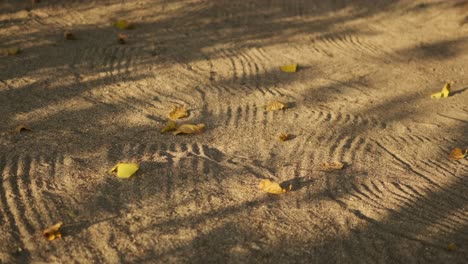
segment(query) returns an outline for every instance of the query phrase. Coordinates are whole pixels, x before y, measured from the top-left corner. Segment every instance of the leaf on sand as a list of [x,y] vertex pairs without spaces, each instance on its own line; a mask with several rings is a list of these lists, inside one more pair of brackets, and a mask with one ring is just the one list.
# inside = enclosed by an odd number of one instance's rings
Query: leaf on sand
[[175,120],[183,118],[188,117],[188,112],[185,106],[174,106],[170,113],[169,114],[170,119]]
[[287,108],[287,106],[286,104],[279,101],[275,101],[266,105],[265,108],[266,111],[270,111],[283,110]]
[[165,126],[161,129],[161,133],[163,133],[173,131],[176,129],[176,122],[172,120],[169,120]]
[[16,134],[17,133],[26,132],[30,132],[33,130],[25,125],[21,124],[22,125],[18,125],[15,129]]
[[449,155],[449,158],[453,160],[457,160],[465,158],[468,152],[468,149],[465,149],[465,151],[461,151],[463,150],[459,148],[454,148]]
[[435,93],[431,95],[431,98],[437,98],[435,99],[439,98],[448,97],[450,94],[451,85],[450,83],[446,83],[441,92]]
[[75,38],[74,34],[70,31],[65,31],[64,34],[64,39],[67,40],[75,40]]
[[109,172],[112,173],[116,173],[117,177],[122,178],[128,178],[135,174],[138,170],[139,169],[139,165],[135,163],[119,163],[113,167]]
[[56,224],[49,227],[44,230],[43,233],[44,238],[45,238],[50,241],[54,240],[57,238],[61,238],[60,227],[64,224],[61,222],[57,223]]
[[457,246],[455,243],[449,243],[447,246],[447,250],[448,250],[452,252],[456,251],[458,247]]
[[117,40],[119,44],[125,44],[128,38],[128,35],[126,34],[119,33],[117,36]]
[[326,162],[322,163],[320,169],[323,171],[332,171],[339,170],[343,169],[344,165],[342,162],[336,161],[329,161],[331,162]]
[[176,129],[173,133],[174,135],[183,134],[190,134],[199,133],[203,131],[205,127],[205,125],[203,124],[195,124],[197,125],[189,124],[183,124],[176,128]]
[[19,54],[21,51],[21,49],[17,47],[14,47],[6,49],[5,53],[7,53],[5,54],[11,56]]
[[114,24],[115,26],[116,27],[120,29],[132,29],[133,27],[133,25],[126,20],[119,20]]
[[292,139],[292,135],[290,134],[285,133],[281,133],[279,136],[279,140],[284,141],[282,142]]
[[280,67],[281,71],[288,73],[292,73],[297,71],[297,64],[288,64],[290,65],[285,65]]
[[279,183],[272,181],[268,179],[262,179],[259,184],[259,188],[264,191],[269,193],[276,194],[281,194],[291,190],[292,189],[292,185],[289,185],[289,188],[287,189],[282,188]]

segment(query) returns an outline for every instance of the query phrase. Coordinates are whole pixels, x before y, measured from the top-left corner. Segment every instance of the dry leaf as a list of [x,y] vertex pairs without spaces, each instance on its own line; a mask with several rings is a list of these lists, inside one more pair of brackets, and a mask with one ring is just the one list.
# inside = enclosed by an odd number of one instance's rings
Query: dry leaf
[[437,98],[435,99],[439,98],[448,97],[450,93],[450,89],[451,87],[450,83],[446,83],[441,92],[432,94],[431,97],[432,98]]
[[126,20],[119,20],[114,24],[115,26],[116,27],[120,29],[129,29],[133,28],[133,25]]
[[270,111],[283,110],[287,108],[287,106],[286,104],[279,101],[275,101],[270,103],[265,106],[266,111]]
[[74,40],[75,38],[74,34],[73,33],[69,31],[65,31],[64,34],[64,39],[67,40]]
[[457,160],[465,158],[468,152],[468,149],[465,149],[465,151],[461,151],[463,150],[459,148],[454,148],[449,155],[449,158],[453,160]]
[[128,178],[135,174],[138,170],[139,169],[139,165],[135,163],[119,163],[113,167],[109,172],[112,173],[116,172],[117,177],[122,178]]
[[10,56],[19,54],[21,51],[21,49],[17,47],[14,47],[6,49],[6,55],[9,55]]
[[284,142],[285,141],[292,139],[292,135],[286,133],[282,133],[279,135],[279,139]]
[[176,128],[176,122],[172,120],[169,120],[165,126],[161,129],[161,133],[163,133],[175,130]]
[[43,235],[47,240],[51,241],[57,238],[61,238],[60,227],[64,224],[61,222],[49,227],[43,231]]
[[332,161],[330,162],[325,162],[321,164],[321,170],[324,171],[332,171],[339,170],[343,169],[344,165],[342,162],[336,161]]
[[174,106],[170,113],[169,114],[170,119],[175,120],[183,118],[188,117],[188,112],[185,106]]
[[205,127],[205,125],[203,124],[199,124],[195,125],[191,124],[183,124],[176,128],[176,129],[173,133],[174,135],[183,134],[188,134],[199,133],[203,131]]
[[280,67],[281,71],[289,73],[292,73],[297,71],[297,64],[292,64],[288,65],[285,65]]
[[29,132],[33,130],[25,125],[21,125],[23,124],[19,125],[15,128],[15,132],[18,133],[25,132]]
[[458,247],[457,246],[455,243],[450,243],[447,245],[447,249],[452,252],[456,251]]
[[128,35],[120,33],[117,36],[117,40],[119,44],[125,44],[127,39],[128,39]]
[[285,189],[281,187],[279,183],[271,181],[272,180],[266,179],[262,179],[259,184],[259,188],[264,191],[269,193],[276,194],[281,194],[291,190],[292,189],[292,185],[289,185],[289,189]]

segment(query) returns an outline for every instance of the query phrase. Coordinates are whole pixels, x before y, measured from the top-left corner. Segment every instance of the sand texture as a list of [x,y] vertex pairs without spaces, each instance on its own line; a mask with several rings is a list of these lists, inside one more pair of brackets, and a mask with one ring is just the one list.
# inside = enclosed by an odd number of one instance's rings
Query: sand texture
[[[468,1],[298,0],[178,0],[92,1],[64,0],[21,1],[7,0],[0,3],[0,263],[468,263],[468,159],[449,160],[452,148],[468,148]],[[173,106],[185,106],[190,114],[176,124],[204,124],[204,132],[192,134],[160,133]],[[107,173],[118,161],[139,163],[139,172],[126,180]],[[271,179],[285,188],[285,194],[268,194],[258,188],[261,179]],[[49,242],[42,236],[43,229],[62,221],[62,237]],[[448,82],[452,82],[449,98],[430,99]],[[345,165],[341,170],[323,171],[322,162],[339,161]],[[265,112],[266,105],[279,100],[287,109]],[[113,24],[123,18],[134,25],[130,30],[118,29]],[[297,62],[297,73],[282,72],[279,67]],[[32,131],[14,132],[18,125],[24,125]],[[280,141],[280,133],[291,134],[290,140]],[[66,30],[73,34],[74,41],[63,38]]]

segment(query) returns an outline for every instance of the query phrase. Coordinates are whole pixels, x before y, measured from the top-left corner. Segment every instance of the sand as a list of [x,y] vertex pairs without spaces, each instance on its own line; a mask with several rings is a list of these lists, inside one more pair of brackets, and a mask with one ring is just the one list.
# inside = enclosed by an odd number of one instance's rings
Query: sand
[[[37,2],[8,0],[0,2],[0,51],[19,46],[21,54],[0,57],[0,263],[466,263],[468,256],[468,159],[453,161],[447,157],[454,147],[468,148],[468,1],[395,1],[367,0],[345,1],[280,0],[232,1],[226,0],[46,1]],[[204,133],[178,136],[160,132],[174,104],[188,107],[190,115],[178,123],[206,124]],[[122,180],[106,172],[118,162],[137,162],[141,168],[132,178]],[[269,178],[293,189],[281,195],[268,194],[258,189],[259,180]],[[43,229],[62,221],[62,238],[47,242],[42,236]],[[431,95],[453,80],[452,93],[449,98],[431,99]],[[346,165],[342,170],[327,172],[320,170],[324,161],[341,161]],[[290,106],[285,110],[265,112],[264,105],[277,100]],[[119,30],[112,25],[121,18],[135,24],[132,30]],[[300,65],[296,73],[283,73],[278,67],[293,63]],[[283,132],[295,136],[284,143],[277,138]],[[118,33],[127,34],[126,44],[117,43]],[[63,33],[69,30],[77,39],[65,41]],[[32,131],[13,132],[18,125],[28,126]]]

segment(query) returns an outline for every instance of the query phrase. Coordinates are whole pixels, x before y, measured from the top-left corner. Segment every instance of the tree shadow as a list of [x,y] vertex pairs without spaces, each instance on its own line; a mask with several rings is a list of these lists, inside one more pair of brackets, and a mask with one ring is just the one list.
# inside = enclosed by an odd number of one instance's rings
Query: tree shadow
[[[247,10],[236,2],[208,1],[184,5],[155,21],[138,23],[128,46],[120,46],[113,40],[116,30],[108,26],[81,25],[74,32],[81,38],[74,43],[39,44],[26,48],[23,57],[7,57],[0,62],[2,89],[0,93],[1,114],[7,118],[3,127],[9,127],[17,121],[15,114],[53,107],[53,112],[36,116],[29,124],[43,130],[32,137],[2,141],[11,146],[2,150],[2,179],[0,204],[7,214],[1,225],[18,233],[15,238],[21,246],[27,248],[23,256],[30,261],[51,261],[49,252],[61,252],[59,259],[87,256],[95,262],[152,262],[159,259],[171,262],[217,262],[228,259],[234,262],[319,262],[325,259],[331,262],[411,262],[423,259],[432,262],[456,261],[466,259],[466,250],[462,248],[453,254],[445,251],[446,243],[466,244],[466,183],[460,176],[466,166],[461,160],[459,169],[437,163],[442,151],[431,153],[422,160],[432,166],[434,174],[410,159],[423,154],[411,152],[408,157],[398,151],[404,143],[391,150],[380,137],[381,131],[398,128],[400,122],[420,118],[424,114],[406,106],[420,103],[421,96],[417,92],[398,96],[361,110],[337,111],[327,108],[322,104],[348,100],[357,94],[366,96],[365,79],[355,77],[325,84],[312,85],[299,94],[292,95],[285,89],[270,89],[270,83],[294,84],[296,76],[307,81],[316,77],[315,67],[305,68],[293,77],[267,67],[248,65],[248,51],[268,46],[270,41],[283,46],[298,34],[306,32],[328,38],[338,38],[351,32],[334,28],[341,23],[378,14],[396,3],[391,1],[365,1],[343,2],[336,6],[323,1],[307,10],[298,10],[294,4],[267,1],[251,2]],[[160,134],[156,126],[164,121],[165,106],[155,106],[171,96],[171,103],[194,102],[194,120],[208,123],[212,131],[198,137],[175,137]],[[184,91],[190,99],[179,99],[173,90],[144,89],[132,84],[150,77],[155,68],[162,71],[173,64],[181,75],[186,71],[196,71],[213,79],[211,85],[194,85],[200,80],[190,80],[191,87]],[[301,124],[294,153],[282,152],[282,146],[259,140],[268,121],[289,128],[300,115],[307,116],[310,124]],[[250,149],[244,158],[227,147],[216,148],[215,140],[223,131],[223,124],[229,124],[231,129],[256,127],[245,147]],[[46,223],[54,219],[64,219],[71,223],[65,230],[65,243],[48,245],[31,243],[37,223]],[[409,48],[403,55],[426,59],[439,56],[450,58],[458,54],[466,38]],[[352,159],[360,149],[366,150],[369,163],[334,174],[320,174],[311,169],[323,158]],[[128,181],[112,178],[103,171],[118,161],[136,159],[141,165],[141,171]],[[273,175],[284,184],[293,186],[293,192],[280,196],[261,195],[256,192],[256,180]],[[278,98],[292,99],[296,106],[283,112],[267,113],[258,109],[258,99]],[[259,93],[258,98],[247,98],[240,104],[232,99],[229,107],[220,110],[207,105],[205,99],[209,96],[222,99]],[[24,35],[18,41],[7,35],[5,44],[42,38],[56,41],[56,33],[39,32]],[[29,212],[33,206],[38,208],[39,220],[29,220],[32,227],[26,228],[15,204]],[[232,72],[213,75],[213,61],[222,58],[231,63]],[[113,95],[112,88],[122,83],[142,93],[129,99],[123,94]],[[132,124],[118,114],[150,116],[148,123]],[[76,98],[90,103],[85,109],[74,109],[69,101]],[[356,10],[347,15],[326,16],[347,7]],[[53,79],[62,76],[70,79],[68,84],[55,86]],[[328,128],[323,135],[309,128],[318,124]],[[465,132],[467,126],[450,124],[447,129]],[[66,57],[61,61],[46,61],[50,53]],[[25,63],[26,70],[11,70],[13,63]],[[288,168],[279,167],[294,159],[300,159],[295,166]],[[69,208],[76,209],[79,215],[74,219],[66,213]],[[18,84],[16,79],[31,76],[37,79]],[[267,147],[269,156],[263,156],[255,147]],[[205,68],[192,67],[197,61],[207,61]],[[239,75],[239,68],[251,69],[251,74]],[[131,17],[140,10],[115,14]],[[101,35],[109,36],[109,42],[98,43]],[[233,61],[234,54],[242,54],[245,60]],[[154,105],[144,99],[160,97]],[[33,161],[38,171],[28,174]],[[269,8],[262,11],[255,8],[268,4]],[[447,185],[439,175],[452,179]],[[49,141],[53,138],[60,142],[59,147]],[[65,133],[57,134],[57,123]],[[428,140],[422,138],[420,143],[426,147]],[[104,85],[110,95],[100,91]],[[381,168],[383,175],[373,175]],[[210,92],[211,86],[222,87]],[[151,3],[140,8],[150,8]],[[294,19],[310,17],[303,21]],[[95,73],[103,74],[93,79]],[[76,49],[75,55],[68,49]]]

